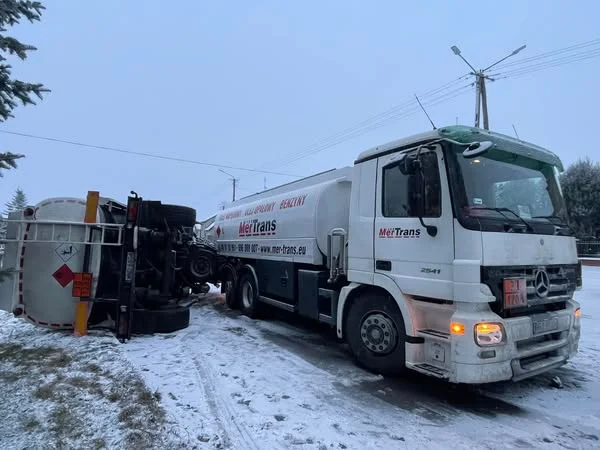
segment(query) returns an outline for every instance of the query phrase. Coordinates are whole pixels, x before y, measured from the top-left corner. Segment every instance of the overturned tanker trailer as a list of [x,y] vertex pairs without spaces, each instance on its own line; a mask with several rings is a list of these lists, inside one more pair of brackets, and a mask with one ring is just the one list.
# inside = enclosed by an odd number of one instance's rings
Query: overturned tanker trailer
[[85,333],[88,326],[110,326],[122,342],[133,334],[166,333],[188,327],[190,318],[189,306],[196,295],[208,292],[208,281],[214,279],[218,260],[214,246],[195,234],[196,212],[193,208],[144,200],[133,192],[126,205],[101,196],[96,192],[89,192],[87,199],[69,198],[52,198],[8,215],[3,268],[15,270],[12,276],[0,284],[0,308],[39,326],[60,330],[71,329]]

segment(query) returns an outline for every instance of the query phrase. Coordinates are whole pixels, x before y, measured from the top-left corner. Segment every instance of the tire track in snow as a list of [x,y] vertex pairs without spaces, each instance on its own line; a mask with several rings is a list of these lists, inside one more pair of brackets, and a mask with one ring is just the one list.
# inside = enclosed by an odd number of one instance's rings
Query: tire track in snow
[[209,407],[221,429],[223,430],[225,444],[230,447],[237,449],[259,449],[252,436],[244,426],[237,421],[227,399],[220,395],[214,383],[215,377],[212,371],[208,365],[202,363],[188,344],[183,344],[195,367],[198,384],[203,387]]

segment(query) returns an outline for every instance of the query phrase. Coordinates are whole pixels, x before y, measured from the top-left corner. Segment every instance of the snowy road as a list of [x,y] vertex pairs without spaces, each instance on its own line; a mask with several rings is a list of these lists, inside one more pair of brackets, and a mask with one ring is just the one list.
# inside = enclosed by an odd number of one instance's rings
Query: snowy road
[[[600,448],[600,382],[597,375],[600,368],[600,268],[584,268],[584,289],[576,295],[582,304],[583,328],[579,355],[565,367],[548,375],[517,383],[501,383],[481,389],[456,387],[417,375],[392,380],[374,376],[356,367],[344,347],[335,340],[331,332],[285,317],[254,321],[226,309],[219,298],[213,297],[194,308],[191,327],[175,335],[137,338],[121,348],[127,358],[139,369],[152,390],[157,389],[162,393],[162,402],[168,412],[188,433],[190,441],[205,445],[240,449],[305,448],[448,448]],[[563,389],[551,387],[551,378],[558,375],[562,378]]]

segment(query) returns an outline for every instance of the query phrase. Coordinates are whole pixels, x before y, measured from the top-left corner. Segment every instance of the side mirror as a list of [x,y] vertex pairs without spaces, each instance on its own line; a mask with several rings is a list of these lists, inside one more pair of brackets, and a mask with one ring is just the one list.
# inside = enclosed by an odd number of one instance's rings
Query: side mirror
[[416,155],[406,156],[399,164],[399,169],[403,175],[413,175],[419,172],[420,166],[421,168],[420,161]]
[[427,195],[426,192],[426,181],[425,176],[420,159],[416,159],[413,163],[414,173],[417,192],[419,193],[418,201],[416,207],[416,212],[420,223],[426,230],[429,236],[434,237],[438,234],[438,228],[434,225],[429,225],[424,222],[423,216],[425,215]]
[[490,141],[484,141],[482,142],[474,142],[469,145],[462,153],[463,157],[467,158],[471,158],[482,155],[495,145]]

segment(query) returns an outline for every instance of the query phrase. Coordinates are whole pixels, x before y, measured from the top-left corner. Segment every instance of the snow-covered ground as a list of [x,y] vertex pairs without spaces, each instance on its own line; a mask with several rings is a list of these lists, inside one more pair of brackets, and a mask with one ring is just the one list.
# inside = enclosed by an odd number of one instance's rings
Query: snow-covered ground
[[[62,350],[72,358],[63,367],[63,381],[85,376],[96,382],[95,391],[84,384],[84,393],[72,391],[73,383],[63,382],[63,392],[49,398],[32,395],[37,383],[31,378],[20,384],[0,370],[0,449],[32,447],[59,437],[56,424],[46,425],[43,418],[53,416],[64,400],[80,425],[81,437],[70,437],[72,443],[87,439],[82,447],[107,448],[158,447],[261,449],[288,448],[318,449],[367,448],[600,448],[600,271],[600,267],[584,267],[584,289],[576,294],[583,311],[580,353],[571,363],[553,373],[518,383],[499,383],[482,389],[458,387],[416,375],[393,380],[375,376],[355,367],[345,347],[325,329],[303,323],[298,319],[274,316],[258,322],[227,310],[218,296],[209,296],[193,309],[192,325],[187,329],[172,335],[137,337],[123,346],[106,333],[93,332],[90,337],[78,339],[37,329],[5,315],[0,315],[0,362],[7,343],[38,347],[46,344]],[[121,389],[119,401],[111,402],[111,388],[133,385],[133,391]],[[36,377],[46,377],[37,384],[51,384],[57,375],[34,372]],[[562,379],[562,388],[553,387],[551,379],[557,375]],[[131,407],[145,400],[143,411]],[[102,367],[100,372],[90,369],[90,363]],[[147,385],[143,388],[136,379],[140,375]],[[10,367],[18,368],[22,361],[12,362]],[[136,427],[141,427],[140,435],[132,434]]]

